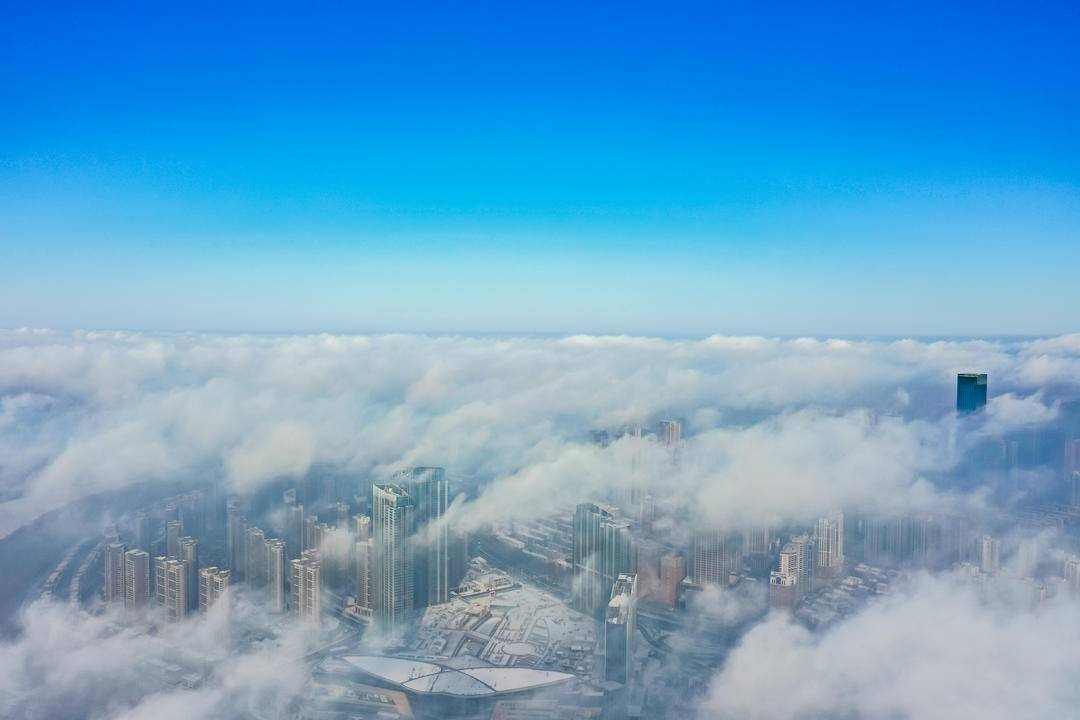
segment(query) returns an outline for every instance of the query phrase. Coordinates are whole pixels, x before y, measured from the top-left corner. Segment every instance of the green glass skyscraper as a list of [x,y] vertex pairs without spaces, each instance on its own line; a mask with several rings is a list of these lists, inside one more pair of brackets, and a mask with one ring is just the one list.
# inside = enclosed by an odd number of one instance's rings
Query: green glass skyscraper
[[957,396],[956,407],[958,413],[965,414],[974,412],[985,406],[987,401],[987,373],[959,373],[957,377]]

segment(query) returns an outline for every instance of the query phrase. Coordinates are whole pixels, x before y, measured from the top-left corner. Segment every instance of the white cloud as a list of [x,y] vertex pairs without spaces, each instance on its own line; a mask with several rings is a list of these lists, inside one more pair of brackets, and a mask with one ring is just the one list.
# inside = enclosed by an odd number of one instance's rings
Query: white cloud
[[648,480],[664,488],[698,493],[711,518],[739,513],[745,500],[752,514],[788,515],[812,496],[837,503],[873,498],[915,504],[932,496],[922,477],[956,459],[947,439],[957,370],[989,370],[992,400],[983,431],[996,434],[1018,425],[1051,421],[1056,405],[1031,392],[1054,382],[1075,390],[1076,341],[1069,338],[1028,342],[922,342],[710,337],[701,341],[581,336],[560,339],[387,336],[276,336],[0,331],[0,499],[0,535],[72,499],[141,481],[209,475],[244,491],[277,476],[303,475],[313,463],[379,478],[406,464],[442,464],[456,477],[491,485],[472,508],[547,508],[579,491],[606,492],[627,478],[616,449],[603,454],[581,446],[587,431],[680,416],[691,438],[681,469]]
[[878,602],[823,634],[815,635],[778,614],[749,630],[715,678],[700,716],[711,718],[759,718],[763,720],[794,720],[833,717],[987,720],[1021,718],[1048,719],[1074,716],[1080,694],[1074,671],[1080,658],[1080,607],[1066,596],[1037,607],[1010,599],[982,601],[970,585],[953,577],[923,577],[910,589]]
[[[307,676],[302,657],[312,639],[302,626],[291,622],[271,623],[262,608],[240,595],[229,619],[222,613],[193,618],[176,627],[160,628],[159,634],[150,634],[140,627],[124,627],[121,617],[112,613],[89,615],[55,603],[37,602],[27,607],[21,615],[20,635],[0,645],[0,712],[4,717],[113,718],[167,720],[197,720],[244,715],[252,703],[273,707],[283,706],[301,690]],[[199,673],[203,682],[197,690],[173,689],[156,677],[155,663],[182,663],[186,671]],[[236,638],[255,626],[266,639],[236,652],[229,647],[230,625]]]

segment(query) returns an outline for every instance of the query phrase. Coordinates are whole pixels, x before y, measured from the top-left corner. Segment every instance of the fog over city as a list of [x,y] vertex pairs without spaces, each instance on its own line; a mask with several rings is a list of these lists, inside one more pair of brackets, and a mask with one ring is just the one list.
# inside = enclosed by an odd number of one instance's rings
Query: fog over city
[[[1080,427],[1080,336],[1006,340],[829,339],[712,336],[697,341],[620,336],[521,337],[173,334],[22,329],[0,332],[0,513],[4,569],[19,580],[3,586],[6,633],[0,649],[0,696],[9,717],[207,718],[292,710],[311,693],[311,667],[347,645],[366,648],[356,655],[422,656],[380,627],[380,612],[349,618],[342,590],[325,591],[322,630],[274,615],[264,592],[233,579],[227,602],[166,623],[150,598],[140,619],[102,598],[102,557],[87,566],[81,591],[42,593],[44,578],[72,545],[83,543],[76,562],[100,541],[133,544],[133,514],[143,510],[157,524],[172,498],[189,534],[188,496],[199,497],[200,551],[222,565],[221,532],[210,519],[237,502],[266,535],[288,532],[282,493],[303,494],[310,511],[370,514],[372,489],[415,467],[444,467],[449,491],[444,514],[413,535],[414,553],[428,552],[441,530],[465,537],[466,559],[569,603],[581,590],[573,558],[511,553],[523,547],[519,528],[572,514],[579,503],[601,503],[629,521],[641,579],[646,545],[685,559],[687,589],[638,640],[630,697],[613,701],[642,715],[781,718],[860,717],[1050,718],[1068,716],[1080,697],[1072,671],[1080,657],[1080,599],[1066,569],[1076,550],[1073,466]],[[768,579],[786,542],[840,510],[846,519],[847,573],[861,561],[889,579],[866,597],[824,619],[807,611],[816,596],[779,603]],[[961,518],[966,536],[890,557],[851,537],[877,518]],[[769,536],[757,550],[748,543],[719,585],[694,577],[701,534],[750,533],[757,527]],[[567,704],[606,708],[603,672],[577,666],[575,683],[531,692]],[[352,519],[320,534],[323,567],[346,567],[339,586],[352,589]],[[987,373],[987,401],[975,412],[957,412],[957,373]],[[174,684],[147,676],[150,662],[189,669],[198,680]],[[437,712],[486,718],[492,707],[456,703]],[[822,572],[814,593],[843,582]],[[432,717],[432,705],[420,699],[417,717]],[[979,546],[993,536],[994,559]],[[420,605],[404,616],[419,624]]]
[[0,5],[0,720],[1061,720],[1080,716],[1080,2],[906,3],[382,2],[92,3],[58,0]]

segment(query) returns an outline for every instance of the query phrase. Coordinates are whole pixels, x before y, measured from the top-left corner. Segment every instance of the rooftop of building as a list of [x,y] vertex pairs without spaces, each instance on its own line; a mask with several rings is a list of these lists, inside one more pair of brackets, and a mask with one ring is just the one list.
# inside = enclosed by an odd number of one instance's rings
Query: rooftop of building
[[574,679],[574,675],[562,672],[515,667],[493,667],[480,665],[472,667],[453,667],[443,664],[406,658],[366,655],[352,655],[340,659],[364,674],[414,693],[456,696],[479,696],[518,692],[554,685]]

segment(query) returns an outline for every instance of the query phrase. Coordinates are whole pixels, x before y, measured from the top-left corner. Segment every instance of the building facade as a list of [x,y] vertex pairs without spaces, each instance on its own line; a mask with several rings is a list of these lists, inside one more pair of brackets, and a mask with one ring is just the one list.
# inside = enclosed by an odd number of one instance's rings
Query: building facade
[[817,521],[815,534],[816,550],[816,558],[815,572],[816,576],[824,578],[835,578],[840,576],[843,572],[845,560],[844,551],[844,514],[840,511],[834,511]]
[[230,583],[230,571],[226,569],[213,567],[200,569],[199,576],[198,607],[200,615],[205,616],[213,606],[226,596]]
[[391,633],[400,629],[411,614],[414,607],[415,591],[414,553],[412,547],[415,507],[413,500],[404,488],[396,485],[375,485],[373,489],[373,507],[372,524],[374,559],[372,571],[374,612],[376,620]]
[[183,620],[187,611],[187,596],[188,590],[186,565],[178,559],[160,556],[155,559],[155,593],[157,604],[161,611],[162,621],[166,624],[176,624]]
[[572,556],[574,577],[573,591],[574,607],[582,612],[595,615],[601,613],[609,601],[612,586],[620,574],[634,572],[636,567],[636,552],[629,524],[619,519],[612,508],[591,503],[583,503],[575,507]]
[[630,684],[634,676],[636,614],[638,598],[636,574],[620,574],[613,584],[611,596],[606,609],[604,629],[605,679],[626,685]]
[[302,621],[317,624],[321,621],[322,566],[318,550],[305,550],[300,558],[292,560],[290,564],[291,599],[291,612]]
[[104,599],[107,605],[123,606],[125,602],[125,546],[118,542],[113,542],[106,545],[104,557]]
[[414,550],[413,569],[414,607],[423,607],[444,603],[449,600],[450,553],[448,528],[443,520],[449,504],[449,488],[444,469],[440,467],[415,467],[396,473],[393,483],[404,489],[413,502]]
[[975,412],[987,404],[987,373],[959,373],[957,377],[957,391],[956,408],[958,413],[965,414]]

